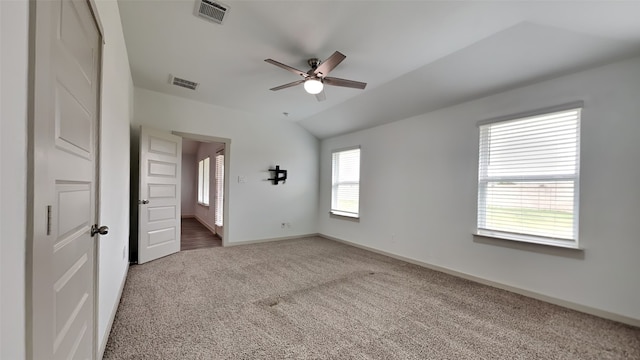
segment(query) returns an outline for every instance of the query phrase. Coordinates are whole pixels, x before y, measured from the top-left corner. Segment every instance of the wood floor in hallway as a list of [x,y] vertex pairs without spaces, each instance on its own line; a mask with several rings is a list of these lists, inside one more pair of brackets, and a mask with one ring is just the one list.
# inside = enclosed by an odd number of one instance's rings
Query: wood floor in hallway
[[194,218],[183,218],[181,224],[181,251],[222,246],[222,242],[219,236],[215,235],[207,228]]

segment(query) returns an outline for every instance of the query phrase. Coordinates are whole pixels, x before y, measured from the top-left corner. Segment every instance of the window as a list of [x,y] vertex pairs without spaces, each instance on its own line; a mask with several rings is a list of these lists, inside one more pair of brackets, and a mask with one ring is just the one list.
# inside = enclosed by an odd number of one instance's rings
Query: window
[[359,193],[360,171],[360,147],[334,151],[332,154],[332,189],[331,214],[357,218],[359,217]]
[[209,206],[209,191],[210,161],[209,157],[199,161],[198,168],[198,203],[202,205]]
[[480,125],[479,173],[478,182],[478,234],[534,243],[577,248],[578,238],[579,134],[581,107],[573,108],[537,115]]
[[215,158],[215,219],[214,221],[216,226],[223,226],[223,210],[224,188],[224,154],[218,154]]

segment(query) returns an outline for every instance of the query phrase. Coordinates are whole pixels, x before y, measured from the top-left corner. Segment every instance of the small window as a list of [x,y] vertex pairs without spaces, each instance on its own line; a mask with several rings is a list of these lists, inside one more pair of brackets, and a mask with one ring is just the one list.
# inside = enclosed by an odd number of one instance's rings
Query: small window
[[215,158],[215,224],[217,226],[223,226],[223,214],[224,192],[224,154],[218,154]]
[[571,109],[480,125],[477,234],[521,241],[568,247],[577,247],[578,237],[579,135],[581,108]]
[[209,191],[210,161],[209,157],[199,161],[198,168],[198,203],[202,205],[209,206]]
[[353,148],[349,149],[334,151],[332,154],[332,190],[331,213],[335,215],[344,216],[355,218],[359,218],[359,193],[360,171],[360,148]]

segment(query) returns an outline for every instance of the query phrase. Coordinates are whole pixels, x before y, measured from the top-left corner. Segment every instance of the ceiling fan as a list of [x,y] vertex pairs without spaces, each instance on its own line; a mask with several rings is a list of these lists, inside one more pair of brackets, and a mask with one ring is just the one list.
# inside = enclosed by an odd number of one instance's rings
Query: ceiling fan
[[317,101],[324,101],[326,97],[323,90],[325,84],[327,85],[345,87],[360,89],[364,89],[367,84],[362,82],[326,76],[347,57],[341,53],[337,51],[323,62],[315,58],[308,59],[308,63],[311,68],[309,71],[305,72],[271,59],[266,59],[264,61],[294,73],[303,77],[304,79],[299,80],[269,89],[276,91],[302,84],[307,92],[316,95]]

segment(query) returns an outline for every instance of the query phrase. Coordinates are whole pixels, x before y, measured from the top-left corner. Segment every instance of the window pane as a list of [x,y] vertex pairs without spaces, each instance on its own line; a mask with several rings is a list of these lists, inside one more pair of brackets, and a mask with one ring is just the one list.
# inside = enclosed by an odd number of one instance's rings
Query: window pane
[[577,240],[576,191],[579,175],[579,127],[581,108],[557,112],[485,125],[480,126],[479,176],[478,193],[478,229],[547,238]]
[[224,155],[216,155],[215,162],[216,160],[215,169],[215,226],[223,226],[223,216],[224,182]]
[[198,164],[198,202],[201,203],[203,202],[203,169],[204,163],[201,159]]
[[360,148],[335,152],[332,155],[332,197],[331,208],[332,212],[341,213],[341,215],[354,216],[358,217],[359,211],[359,191],[360,169]]
[[486,188],[485,208],[479,210],[484,212],[485,224],[480,228],[523,234],[565,239],[573,239],[573,223],[574,181],[536,181],[534,182],[488,182]]
[[209,195],[210,183],[209,179],[210,175],[210,169],[209,160],[210,160],[207,156],[203,161],[203,195],[202,203],[205,205],[209,205]]

